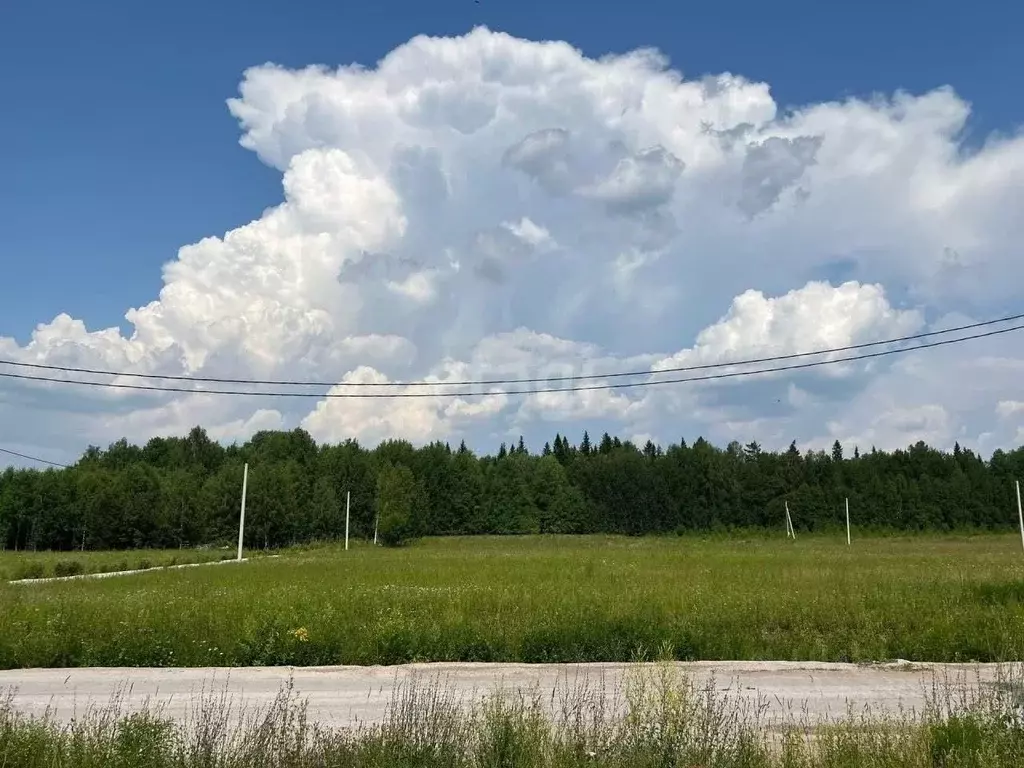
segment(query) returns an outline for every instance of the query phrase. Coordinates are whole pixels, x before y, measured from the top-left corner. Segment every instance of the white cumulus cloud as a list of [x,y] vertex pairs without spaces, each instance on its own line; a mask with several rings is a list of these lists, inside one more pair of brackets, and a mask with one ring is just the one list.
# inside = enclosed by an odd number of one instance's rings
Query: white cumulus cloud
[[611,374],[717,363],[855,344],[1011,313],[1024,276],[1018,245],[1024,235],[1024,138],[1011,134],[968,150],[959,143],[970,109],[951,89],[778,108],[767,85],[730,73],[687,81],[653,50],[592,59],[565,42],[535,42],[480,28],[457,38],[414,37],[371,66],[287,68],[268,64],[248,69],[227,108],[240,124],[242,145],[282,174],[281,203],[224,234],[184,245],[164,266],[162,290],[125,311],[132,332],[94,328],[65,314],[40,322],[25,345],[0,336],[1,359],[168,375],[315,380],[334,395],[354,391],[350,384],[390,385],[428,378],[437,384],[430,397],[411,399],[280,399],[97,391],[10,380],[0,392],[0,416],[10,443],[70,459],[88,443],[150,436],[204,422],[220,440],[242,439],[254,430],[302,425],[322,439],[406,437],[418,442],[463,437],[484,450],[520,431],[536,446],[553,433],[611,432],[673,441],[684,435],[813,446],[841,440],[889,448],[922,439],[992,448],[1018,440],[1021,358],[1011,336],[861,364],[747,380],[520,395],[487,394],[537,385],[497,385],[447,399],[458,380],[591,376],[579,384],[609,386],[626,380]]

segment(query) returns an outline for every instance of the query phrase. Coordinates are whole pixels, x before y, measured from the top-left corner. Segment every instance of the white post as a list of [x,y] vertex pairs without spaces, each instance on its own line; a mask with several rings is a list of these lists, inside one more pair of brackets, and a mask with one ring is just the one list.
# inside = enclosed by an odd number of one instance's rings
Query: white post
[[237,553],[237,560],[241,562],[242,558],[243,541],[244,533],[245,510],[247,487],[248,464],[245,462],[243,474],[243,484],[241,502],[240,520]]
[[378,540],[378,535],[379,513],[379,508],[375,517],[374,539],[373,542],[376,547]]
[[1024,546],[1024,512],[1022,508],[1020,486],[1019,480],[1015,482],[1016,486],[1017,503],[1021,534],[1022,542],[1022,546]]
[[788,499],[785,503],[785,507],[787,526],[787,538],[791,536],[795,541],[795,530],[794,530],[788,505]]
[[347,551],[349,548],[349,531],[350,509],[350,491],[347,491],[346,496],[346,517],[345,540],[345,550]]
[[846,509],[846,517],[847,535],[847,539],[848,547],[851,543],[850,528],[849,505],[848,496],[845,501]]

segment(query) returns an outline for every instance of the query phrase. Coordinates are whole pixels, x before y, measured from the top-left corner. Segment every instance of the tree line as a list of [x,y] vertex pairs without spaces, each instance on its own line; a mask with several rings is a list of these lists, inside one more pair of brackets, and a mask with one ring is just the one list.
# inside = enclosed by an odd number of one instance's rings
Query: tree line
[[662,447],[649,442],[641,446],[606,435],[595,441],[585,432],[577,445],[560,433],[538,453],[530,453],[522,439],[487,456],[439,442],[417,448],[403,440],[389,440],[370,450],[353,441],[318,445],[305,430],[259,432],[243,445],[221,446],[197,426],[185,437],[154,438],[141,447],[122,439],[105,449],[91,447],[67,469],[6,469],[0,476],[0,546],[6,549],[79,549],[172,548],[229,543],[236,539],[244,462],[249,464],[245,537],[247,547],[268,548],[344,536],[346,497],[351,497],[351,536],[370,538],[376,527],[387,544],[426,535],[561,533],[606,533],[637,534],[784,527],[784,503],[788,502],[797,532],[844,526],[844,499],[848,498],[857,526],[896,530],[1005,529],[1017,523],[1013,481],[1024,473],[1024,448],[996,452],[987,460],[958,444],[949,453],[918,443],[903,450],[845,454],[838,440],[829,451],[800,451],[794,442],[783,453],[764,450],[755,442],[717,447],[702,438]]

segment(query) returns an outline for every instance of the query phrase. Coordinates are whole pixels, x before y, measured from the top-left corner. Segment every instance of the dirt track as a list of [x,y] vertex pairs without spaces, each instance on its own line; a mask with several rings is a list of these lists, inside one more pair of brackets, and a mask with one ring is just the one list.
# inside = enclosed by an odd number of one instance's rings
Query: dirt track
[[[536,689],[550,702],[552,690],[586,684],[604,689],[610,702],[625,673],[639,665],[617,664],[548,665],[492,664],[419,664],[388,667],[305,667],[165,669],[118,669],[98,668],[0,671],[0,691],[14,690],[14,708],[29,714],[41,714],[49,707],[60,721],[81,715],[90,705],[104,707],[120,689],[122,711],[135,711],[147,702],[175,720],[186,722],[201,697],[226,693],[235,707],[263,707],[270,704],[290,677],[295,695],[308,701],[310,720],[336,726],[380,722],[399,683],[440,681],[458,696],[476,696],[495,690]],[[974,688],[991,684],[1001,677],[998,665],[952,665],[912,664],[860,665],[805,662],[700,662],[674,664],[701,686],[713,678],[717,689],[727,696],[766,706],[768,720],[807,717],[814,720],[845,715],[849,707],[885,714],[911,709],[921,711],[934,682],[959,682]],[[1019,675],[1024,664],[1002,666],[1003,676],[1010,668]]]

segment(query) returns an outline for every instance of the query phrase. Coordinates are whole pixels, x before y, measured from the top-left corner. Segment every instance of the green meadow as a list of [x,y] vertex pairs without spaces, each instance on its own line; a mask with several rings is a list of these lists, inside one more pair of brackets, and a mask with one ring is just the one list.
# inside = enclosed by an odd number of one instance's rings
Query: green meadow
[[[804,535],[791,542],[779,533],[724,537],[522,537],[430,538],[394,550],[357,543],[348,552],[336,545],[283,550],[278,558],[259,558],[247,563],[38,584],[0,584],[0,668],[95,666],[201,666],[371,664],[436,661],[567,662],[673,659],[685,660],[1008,661],[1024,659],[1024,560],[1019,535],[857,537],[849,548],[842,536]],[[8,553],[0,560],[11,574],[11,560],[27,555]],[[142,553],[120,553],[131,564]]]

